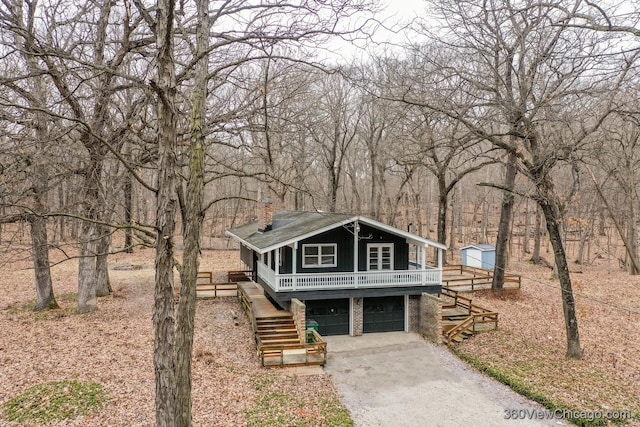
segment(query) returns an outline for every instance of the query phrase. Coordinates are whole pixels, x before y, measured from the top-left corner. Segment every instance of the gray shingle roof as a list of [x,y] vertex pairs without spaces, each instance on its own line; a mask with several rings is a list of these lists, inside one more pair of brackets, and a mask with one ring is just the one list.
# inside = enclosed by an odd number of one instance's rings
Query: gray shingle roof
[[266,232],[262,232],[258,231],[258,223],[256,222],[229,230],[226,233],[232,235],[245,242],[262,252],[262,250],[276,246],[282,246],[305,235],[314,234],[318,231],[334,225],[339,226],[343,223],[356,218],[355,215],[339,213],[309,212],[292,211],[280,211],[274,214],[272,229]]

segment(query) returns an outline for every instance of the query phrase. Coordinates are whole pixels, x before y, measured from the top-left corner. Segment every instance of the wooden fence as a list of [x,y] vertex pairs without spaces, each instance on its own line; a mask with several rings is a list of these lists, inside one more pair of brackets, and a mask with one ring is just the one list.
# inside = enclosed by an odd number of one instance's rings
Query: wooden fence
[[[468,288],[465,290],[474,291],[480,289],[487,289],[491,286],[493,279],[494,271],[475,267],[460,265],[448,265],[443,267],[443,283],[445,287],[452,288]],[[518,274],[504,272],[504,281],[505,285],[509,284],[508,288],[515,288],[520,289],[521,285],[521,278]],[[464,277],[447,277],[447,275],[451,276],[455,275]]]

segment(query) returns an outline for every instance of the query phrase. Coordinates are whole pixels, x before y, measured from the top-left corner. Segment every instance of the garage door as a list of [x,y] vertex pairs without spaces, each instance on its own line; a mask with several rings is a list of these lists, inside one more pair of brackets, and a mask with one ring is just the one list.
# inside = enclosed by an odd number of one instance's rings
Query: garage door
[[306,320],[308,325],[312,321],[318,322],[318,331],[322,336],[335,335],[349,335],[349,299],[330,299],[328,300],[305,301],[306,309]]
[[405,311],[404,296],[394,296],[392,297],[378,297],[364,298],[363,303],[363,333],[377,332],[405,331]]

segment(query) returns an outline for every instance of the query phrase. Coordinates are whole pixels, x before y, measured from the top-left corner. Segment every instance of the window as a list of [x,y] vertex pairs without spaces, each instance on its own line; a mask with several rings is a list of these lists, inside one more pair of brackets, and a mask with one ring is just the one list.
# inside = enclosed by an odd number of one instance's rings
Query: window
[[303,260],[302,267],[305,268],[318,267],[325,268],[337,266],[337,244],[310,244],[302,246],[303,254]]
[[384,270],[393,270],[393,244],[369,244],[367,247],[367,265],[369,271]]

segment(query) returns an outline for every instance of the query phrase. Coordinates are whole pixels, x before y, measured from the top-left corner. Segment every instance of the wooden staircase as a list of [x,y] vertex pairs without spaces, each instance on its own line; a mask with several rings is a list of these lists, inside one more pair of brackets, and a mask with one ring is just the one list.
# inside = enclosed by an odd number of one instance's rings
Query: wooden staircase
[[238,288],[240,302],[243,309],[251,321],[254,329],[257,352],[263,367],[290,366],[324,365],[326,361],[326,341],[314,330],[308,330],[304,332],[305,336],[301,337],[292,313],[275,308],[253,282],[240,282]]
[[442,331],[445,343],[450,346],[460,343],[477,333],[497,329],[498,323],[498,313],[479,306],[472,303],[472,299],[461,296],[458,292],[449,288],[443,287],[441,297],[446,298],[448,303],[442,305]]
[[302,342],[292,314],[272,317],[256,317],[256,339],[263,345],[298,344]]

